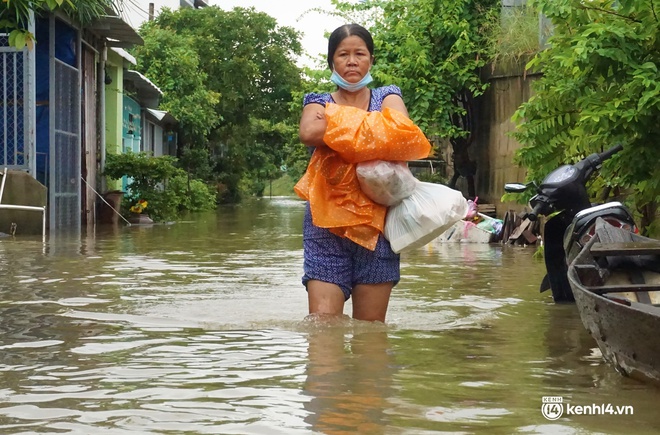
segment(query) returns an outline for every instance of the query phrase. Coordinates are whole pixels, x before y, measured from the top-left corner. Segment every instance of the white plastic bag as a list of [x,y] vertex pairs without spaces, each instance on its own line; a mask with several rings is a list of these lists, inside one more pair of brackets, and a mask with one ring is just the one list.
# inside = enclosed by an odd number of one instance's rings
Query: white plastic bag
[[370,199],[379,204],[387,206],[391,206],[397,204],[402,200],[412,194],[415,189],[417,181],[413,175],[405,162],[399,161],[370,160],[365,162],[358,163],[356,167],[357,176],[362,190]]
[[389,241],[394,252],[399,253],[407,251],[423,246],[444,232],[457,222],[465,217],[468,212],[468,203],[461,192],[450,188],[444,185],[417,181],[415,189],[411,195],[403,200],[398,204],[388,209],[384,230],[384,236]]

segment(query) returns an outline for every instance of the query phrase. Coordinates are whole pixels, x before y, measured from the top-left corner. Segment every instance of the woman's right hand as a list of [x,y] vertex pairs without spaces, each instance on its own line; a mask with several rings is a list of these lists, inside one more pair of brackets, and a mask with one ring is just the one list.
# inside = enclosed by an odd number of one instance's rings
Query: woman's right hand
[[308,104],[303,109],[299,129],[299,137],[302,143],[308,146],[318,147],[325,146],[323,139],[327,126],[327,121],[325,117],[325,107],[319,104]]

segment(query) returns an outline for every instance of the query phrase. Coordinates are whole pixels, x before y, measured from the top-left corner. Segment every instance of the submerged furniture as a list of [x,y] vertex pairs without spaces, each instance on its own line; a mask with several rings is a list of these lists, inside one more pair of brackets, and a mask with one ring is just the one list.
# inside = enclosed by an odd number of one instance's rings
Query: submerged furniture
[[42,239],[45,243],[46,233],[46,207],[23,205],[3,204],[2,201],[4,193],[6,182],[9,175],[6,166],[1,174],[0,172],[1,181],[0,179],[0,211],[4,209],[7,210],[13,210],[36,211],[42,213]]

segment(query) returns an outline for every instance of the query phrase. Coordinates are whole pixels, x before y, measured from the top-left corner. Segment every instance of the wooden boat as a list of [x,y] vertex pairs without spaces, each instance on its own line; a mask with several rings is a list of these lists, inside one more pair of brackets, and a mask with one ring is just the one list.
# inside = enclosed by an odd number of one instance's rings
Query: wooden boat
[[656,335],[660,329],[660,241],[647,238],[613,226],[599,218],[592,238],[568,267],[568,277],[583,324],[597,343],[605,360],[624,375],[641,380],[660,384],[660,342]]

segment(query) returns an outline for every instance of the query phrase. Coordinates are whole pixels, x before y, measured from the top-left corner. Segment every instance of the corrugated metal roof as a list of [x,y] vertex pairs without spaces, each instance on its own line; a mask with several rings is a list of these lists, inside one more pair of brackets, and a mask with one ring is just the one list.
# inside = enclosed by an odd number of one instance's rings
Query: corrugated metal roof
[[108,40],[108,45],[112,47],[130,47],[134,45],[143,45],[144,41],[134,28],[132,27],[119,16],[107,15],[100,17],[89,26],[89,30],[103,37]]
[[163,96],[163,92],[152,82],[145,76],[141,73],[137,71],[133,70],[126,70],[124,73],[124,80],[130,80],[134,84],[138,91],[144,91],[148,93],[155,93],[159,96]]
[[172,115],[165,111],[147,108],[147,112],[149,113],[160,122],[164,124],[175,124],[179,122]]
[[137,65],[137,61],[136,61],[135,57],[122,48],[116,47],[111,47],[111,50],[115,52],[120,56],[129,62],[133,65]]
[[124,83],[130,83],[131,87],[125,85],[125,90],[134,90],[136,93],[136,98],[144,108],[157,108],[163,93],[158,87],[140,72],[133,70],[124,70]]

